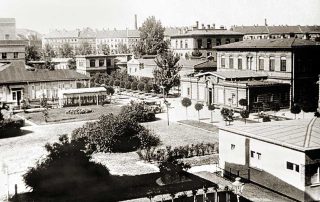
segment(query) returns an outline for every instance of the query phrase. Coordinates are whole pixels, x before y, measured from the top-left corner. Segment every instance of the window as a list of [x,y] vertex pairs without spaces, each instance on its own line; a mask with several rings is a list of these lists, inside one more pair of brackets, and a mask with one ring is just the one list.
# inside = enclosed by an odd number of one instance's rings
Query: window
[[198,49],[201,49],[202,47],[202,39],[197,39]]
[[2,59],[7,59],[7,53],[2,53]]
[[14,57],[15,59],[18,58],[18,52],[14,52]]
[[234,67],[233,57],[231,55],[229,58],[229,68],[231,69],[235,68]]
[[233,144],[231,144],[231,150],[234,150],[235,149],[235,145]]
[[17,99],[17,95],[16,92],[12,92],[12,100],[16,100]]
[[242,68],[242,58],[240,56],[238,59],[238,69],[241,70]]
[[90,60],[90,67],[95,67],[95,60]]
[[252,59],[254,59],[250,56],[247,56],[247,69],[250,70],[252,69]]
[[280,62],[280,71],[286,71],[286,58],[285,57],[281,57]]
[[226,44],[229,44],[230,43],[230,39],[226,39]]
[[269,60],[269,71],[274,71],[275,69],[275,61],[274,57],[270,57]]
[[103,67],[104,65],[104,61],[105,60],[101,59],[99,61],[99,67]]
[[180,47],[182,50],[183,46],[183,41],[181,39],[180,43]]
[[187,95],[190,95],[190,88],[187,88]]
[[224,68],[225,66],[225,57],[223,57],[225,56],[221,57],[221,67]]
[[212,41],[209,37],[207,40],[207,47],[208,49],[212,49]]
[[259,70],[264,70],[264,58],[263,57],[259,57]]
[[293,170],[299,173],[299,165],[289,162],[287,162],[286,166],[288,170]]
[[175,44],[176,48],[178,48],[178,40],[176,40],[175,42],[176,46]]
[[111,60],[109,59],[107,59],[107,67],[111,66]]
[[237,38],[236,37],[235,42],[239,42],[239,38]]
[[10,36],[9,34],[5,34],[5,40],[9,40]]
[[185,41],[185,47],[187,50],[188,47],[188,43],[186,39]]
[[221,44],[221,39],[216,39],[216,46],[222,45]]

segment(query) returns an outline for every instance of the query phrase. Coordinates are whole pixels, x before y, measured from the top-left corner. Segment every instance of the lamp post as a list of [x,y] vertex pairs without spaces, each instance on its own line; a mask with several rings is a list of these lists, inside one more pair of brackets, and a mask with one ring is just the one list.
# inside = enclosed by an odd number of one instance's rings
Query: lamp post
[[169,108],[171,104],[172,103],[170,103],[166,100],[164,100],[164,103],[166,106],[167,111],[166,109],[167,113],[167,123],[169,127]]
[[240,182],[241,178],[239,177],[238,177],[234,180],[236,181],[232,183],[232,184],[234,188],[234,192],[237,196],[237,202],[240,202],[240,195],[242,192],[242,188],[243,190],[244,183],[242,183]]

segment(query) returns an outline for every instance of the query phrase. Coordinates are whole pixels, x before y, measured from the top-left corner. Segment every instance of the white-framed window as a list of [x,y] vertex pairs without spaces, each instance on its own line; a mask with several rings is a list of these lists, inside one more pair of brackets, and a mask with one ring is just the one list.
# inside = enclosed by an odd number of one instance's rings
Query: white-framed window
[[240,55],[238,58],[238,69],[241,70],[242,68],[242,57]]
[[286,57],[281,57],[280,62],[280,71],[286,71]]
[[259,57],[259,70],[264,70],[264,58],[263,57]]
[[221,59],[221,67],[224,68],[225,68],[225,56],[222,56]]
[[234,61],[232,56],[230,56],[229,59],[229,68],[232,69],[234,68]]
[[270,57],[269,60],[269,71],[275,71],[275,58],[274,57]]

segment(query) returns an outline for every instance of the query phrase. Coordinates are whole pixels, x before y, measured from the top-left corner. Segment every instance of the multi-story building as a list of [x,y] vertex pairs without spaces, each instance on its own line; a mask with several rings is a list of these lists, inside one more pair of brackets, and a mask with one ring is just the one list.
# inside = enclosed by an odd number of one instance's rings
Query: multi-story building
[[248,180],[290,197],[298,201],[320,201],[320,146],[319,142],[320,134],[320,118],[309,119],[271,122],[265,123],[236,126],[221,127],[219,131],[219,165],[223,170],[224,177],[230,177],[239,176],[244,180]]
[[236,108],[239,107],[239,99],[248,99],[248,107],[250,111],[263,110],[270,110],[273,104],[278,103],[280,107],[287,108],[294,103],[298,103],[302,105],[310,107],[309,111],[314,111],[317,105],[318,89],[316,82],[318,78],[320,61],[317,56],[320,52],[320,47],[316,42],[305,40],[292,38],[290,39],[272,39],[248,40],[216,47],[217,53],[217,71],[202,73],[192,77],[182,79],[182,95],[210,104],[214,104]]
[[210,26],[209,24],[206,28],[203,24],[201,28],[198,28],[198,21],[197,25],[191,29],[182,30],[180,34],[172,35],[171,38],[171,49],[176,53],[185,58],[189,58],[193,56],[204,57],[209,57],[209,56],[213,57],[213,60],[216,61],[216,52],[215,47],[225,44],[241,41],[243,37],[243,34],[238,32],[230,31],[222,27],[219,29],[215,29],[215,26]]
[[128,51],[132,51],[134,46],[140,39],[139,31],[137,30],[131,30],[127,29],[125,30],[105,30],[97,31],[96,38],[96,48],[100,54],[101,52],[102,54],[101,49],[103,45],[105,45],[109,46],[111,55],[112,54],[116,54],[121,53],[120,46],[124,45],[130,50]]
[[0,18],[0,40],[15,40],[16,38],[16,27],[15,18]]
[[74,50],[79,46],[80,39],[79,41],[80,30],[66,30],[62,29],[64,30],[53,30],[48,33],[49,34],[44,35],[42,39],[42,43],[43,47],[47,44],[49,44],[57,53],[59,49],[63,44],[67,43],[72,46]]
[[278,26],[262,26],[256,25],[254,26],[235,26],[230,29],[230,30],[242,33],[244,34],[244,40],[261,39],[265,39],[286,38],[293,38],[308,39],[313,40],[320,41],[320,26],[299,26],[301,25],[293,26],[284,25]]

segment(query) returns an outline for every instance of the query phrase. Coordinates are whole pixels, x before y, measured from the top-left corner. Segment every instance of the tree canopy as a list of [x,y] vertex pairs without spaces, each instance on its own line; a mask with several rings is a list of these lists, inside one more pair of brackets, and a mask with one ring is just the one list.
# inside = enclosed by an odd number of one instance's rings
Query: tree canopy
[[78,53],[76,54],[84,55],[88,55],[93,54],[93,49],[91,45],[86,41],[85,41],[81,43],[77,51]]
[[26,45],[25,52],[25,60],[28,61],[39,61],[41,58],[41,52],[38,48],[33,45],[28,45],[27,47]]
[[64,43],[59,49],[59,53],[60,57],[67,58],[72,58],[74,55],[73,49],[70,44],[66,43]]
[[138,55],[154,55],[165,52],[168,48],[168,44],[164,40],[164,33],[165,29],[162,25],[160,21],[157,21],[155,17],[153,16],[147,18],[139,29],[140,33],[140,40],[134,49],[135,54]]
[[175,56],[172,51],[168,51],[158,55],[157,56],[155,60],[157,66],[158,67],[153,70],[153,74],[155,79],[155,85],[156,83],[159,87],[162,86],[165,93],[166,94],[169,92],[172,87],[177,86],[180,84],[180,77],[179,72],[182,68],[182,66],[178,64],[178,62],[180,60],[180,56]]
[[57,56],[53,48],[50,44],[45,44],[44,48],[43,49],[43,53],[45,60],[47,57],[50,61],[51,58],[55,58]]

